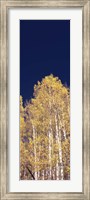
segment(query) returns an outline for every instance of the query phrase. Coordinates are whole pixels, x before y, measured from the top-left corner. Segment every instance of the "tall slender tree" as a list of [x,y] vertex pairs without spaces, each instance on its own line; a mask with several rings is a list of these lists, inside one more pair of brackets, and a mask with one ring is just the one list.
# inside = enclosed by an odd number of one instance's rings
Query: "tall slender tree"
[[[22,129],[23,129],[26,136],[28,142],[27,143],[23,148],[26,148],[22,151],[27,151],[28,158],[23,157],[24,158],[28,164],[28,166],[36,181],[37,180],[58,180],[69,179],[70,177],[70,92],[68,88],[62,84],[58,77],[54,77],[53,75],[49,75],[51,76],[47,76],[40,82],[38,81],[37,85],[34,86],[34,98],[33,98],[28,102],[27,103],[24,109],[24,116],[23,123],[26,125],[22,126],[22,122],[21,120],[20,132],[21,136],[21,140],[25,135],[22,136]],[[21,114],[20,114],[22,118],[22,112],[20,109]],[[30,178],[31,176],[29,173],[28,177]],[[21,145],[21,150],[22,148],[22,144]],[[24,129],[21,127],[25,127]],[[23,142],[26,143],[26,141]]]

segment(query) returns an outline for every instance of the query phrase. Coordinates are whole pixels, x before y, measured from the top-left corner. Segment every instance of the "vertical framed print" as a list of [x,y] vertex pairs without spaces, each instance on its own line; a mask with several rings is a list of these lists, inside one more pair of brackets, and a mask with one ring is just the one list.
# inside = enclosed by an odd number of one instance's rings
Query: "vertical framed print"
[[50,1],[36,1],[0,0],[1,19],[0,23],[1,29],[0,36],[0,47],[1,51],[0,68],[0,104],[1,118],[0,127],[1,147],[0,151],[1,155],[1,163],[0,167],[1,181],[1,200],[6,199],[23,199],[34,199],[57,199],[74,200],[78,199],[89,200],[90,196],[90,156],[89,152],[90,146],[90,128],[89,124],[90,108],[90,60],[89,54],[90,48],[90,1],[60,1],[62,0]]

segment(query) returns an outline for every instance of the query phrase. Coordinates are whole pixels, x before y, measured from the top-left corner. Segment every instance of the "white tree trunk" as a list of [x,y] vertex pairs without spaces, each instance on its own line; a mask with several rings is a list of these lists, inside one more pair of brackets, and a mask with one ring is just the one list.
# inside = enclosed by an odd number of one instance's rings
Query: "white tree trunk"
[[42,170],[42,180],[44,180],[44,170]]
[[[49,107],[50,117],[49,121],[50,119],[49,124],[49,130],[48,134],[49,140],[49,180],[53,179],[52,178],[52,165],[51,161],[52,153],[52,128],[51,115],[51,102],[49,99]],[[51,92],[49,89],[49,93],[51,97]]]
[[[51,159],[51,153],[52,149],[51,144],[51,130],[49,130],[49,178],[51,181],[52,172]],[[50,121],[51,121],[51,120],[50,119]],[[51,125],[51,122],[50,123]]]
[[[38,169],[37,174],[37,178],[39,181],[40,177],[40,169],[39,165],[38,163],[37,170]],[[39,164],[40,158],[40,148],[39,146],[38,158],[38,162]]]
[[52,173],[53,180],[55,180],[56,176],[55,177],[56,168],[54,166]]
[[[55,119],[56,133],[56,141],[58,144],[59,146],[59,139],[58,130],[57,117],[55,113]],[[56,180],[59,180],[59,158],[57,159],[56,168]]]
[[59,180],[59,179],[63,180],[63,168],[62,155],[61,139],[61,135],[60,122],[60,117],[59,120],[59,126],[58,123],[57,116],[55,113],[55,118],[56,132],[56,140],[59,146],[59,159],[57,160],[56,169],[56,179]]
[[64,139],[66,140],[66,131],[65,130],[63,131],[64,135]]
[[59,180],[59,163],[57,159],[56,168],[56,180]]
[[63,169],[63,165],[62,154],[62,150],[61,137],[61,130],[60,123],[61,125],[60,120],[60,116],[59,119],[59,139],[60,147],[59,151],[60,163],[60,172],[61,180],[63,180],[64,174]]
[[63,164],[61,167],[61,179],[62,181],[64,177],[63,168]]
[[38,178],[37,177],[38,181],[40,179],[40,175],[39,166],[38,168],[37,176]]
[[49,169],[47,167],[46,172],[46,179],[48,179],[49,173]]
[[35,163],[35,180],[37,180],[38,176],[36,163],[37,161],[36,148],[36,141],[35,143],[36,138],[36,134],[34,124],[33,126],[33,134],[34,146],[34,151]]

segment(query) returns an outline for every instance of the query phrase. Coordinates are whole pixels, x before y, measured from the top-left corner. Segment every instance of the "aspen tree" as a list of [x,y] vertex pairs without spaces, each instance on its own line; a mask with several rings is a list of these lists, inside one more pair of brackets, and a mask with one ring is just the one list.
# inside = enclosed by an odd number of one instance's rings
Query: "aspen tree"
[[[32,176],[32,180],[34,175],[35,180],[58,180],[69,179],[70,177],[70,92],[68,88],[62,84],[58,77],[55,77],[52,75],[44,77],[41,82],[38,81],[37,85],[34,86],[34,96],[26,105],[24,109],[25,115],[25,126],[22,125],[20,128],[20,135],[22,131],[22,127],[25,127],[25,133],[28,138],[28,142],[26,147],[24,144],[23,151],[27,150],[26,159],[24,155],[24,158],[30,168],[33,176]],[[28,178],[30,178],[31,177],[28,173]],[[21,114],[20,114],[22,117],[22,111],[20,110]],[[20,148],[22,149],[22,143]],[[20,123],[23,124],[23,121]]]

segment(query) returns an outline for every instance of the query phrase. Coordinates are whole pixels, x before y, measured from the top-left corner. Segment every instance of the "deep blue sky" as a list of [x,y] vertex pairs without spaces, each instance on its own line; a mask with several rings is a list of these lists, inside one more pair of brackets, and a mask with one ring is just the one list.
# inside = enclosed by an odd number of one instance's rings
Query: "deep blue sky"
[[70,85],[70,21],[68,20],[20,20],[20,93],[23,97],[24,102],[32,97],[33,97],[33,90],[34,84],[36,84],[38,80],[40,81],[46,76],[52,74],[59,77],[63,84],[67,84],[68,88]]

